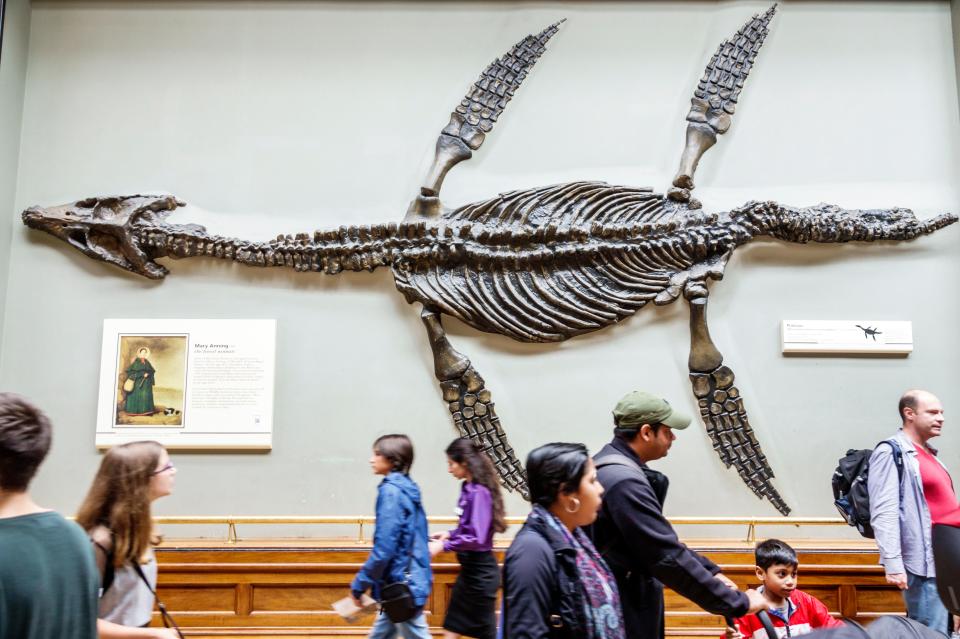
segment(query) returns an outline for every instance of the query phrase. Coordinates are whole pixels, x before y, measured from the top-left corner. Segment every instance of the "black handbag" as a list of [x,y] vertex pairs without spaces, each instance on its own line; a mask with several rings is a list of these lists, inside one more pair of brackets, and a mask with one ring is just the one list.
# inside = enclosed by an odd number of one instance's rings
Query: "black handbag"
[[409,584],[404,581],[387,584],[381,590],[381,609],[393,623],[400,623],[408,621],[416,616],[420,609],[415,603]]

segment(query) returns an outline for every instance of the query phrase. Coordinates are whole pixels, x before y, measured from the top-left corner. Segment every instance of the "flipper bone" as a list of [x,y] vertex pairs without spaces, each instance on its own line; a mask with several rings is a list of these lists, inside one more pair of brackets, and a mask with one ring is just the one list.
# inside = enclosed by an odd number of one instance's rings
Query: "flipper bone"
[[775,3],[764,13],[755,15],[731,38],[721,43],[708,64],[691,100],[691,108],[687,116],[686,144],[681,159],[679,169],[667,196],[676,201],[697,203],[689,195],[694,188],[694,176],[699,160],[706,151],[716,143],[717,137],[729,130],[740,93],[751,70],[755,59],[769,31],[768,27],[777,7]]
[[507,104],[545,50],[546,45],[565,20],[561,20],[548,26],[538,34],[526,36],[501,57],[493,61],[481,74],[460,103],[451,114],[449,123],[443,128],[437,140],[434,159],[418,196],[411,204],[406,219],[435,218],[441,211],[439,196],[443,181],[448,171],[460,162],[471,158],[474,151],[480,148]]

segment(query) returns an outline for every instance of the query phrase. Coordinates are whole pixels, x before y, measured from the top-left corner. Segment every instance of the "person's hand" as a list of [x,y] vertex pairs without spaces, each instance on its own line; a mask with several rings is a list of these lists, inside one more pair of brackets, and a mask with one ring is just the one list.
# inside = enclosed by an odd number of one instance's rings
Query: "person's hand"
[[890,574],[886,574],[886,582],[896,586],[901,590],[906,590],[908,586],[907,581],[907,577],[905,573],[894,573]]
[[143,376],[145,378],[147,378],[149,374],[148,373],[144,373]]
[[744,635],[735,628],[727,626],[725,629],[725,635],[726,639],[744,639]]
[[722,573],[718,573],[713,576],[720,581],[729,588],[735,590],[739,588],[735,583]]
[[166,628],[156,628],[152,639],[179,639],[179,636],[174,629]]
[[768,608],[768,603],[761,593],[754,589],[749,589],[744,592],[748,596],[749,606],[747,614],[753,614]]
[[435,539],[430,541],[428,545],[431,557],[434,557],[441,552],[443,552],[443,540]]
[[354,603],[357,607],[363,609],[364,605],[360,597],[351,592],[351,599],[352,597]]
[[450,538],[450,531],[441,531],[443,532],[436,533],[431,536],[431,539],[435,540],[444,541]]

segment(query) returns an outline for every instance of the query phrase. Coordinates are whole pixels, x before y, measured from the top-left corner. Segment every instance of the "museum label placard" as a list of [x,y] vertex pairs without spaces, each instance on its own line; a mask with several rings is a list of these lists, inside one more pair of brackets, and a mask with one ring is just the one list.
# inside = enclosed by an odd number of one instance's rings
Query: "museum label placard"
[[105,448],[121,443],[145,439],[155,440],[171,449],[271,449],[272,439],[276,321],[271,319],[192,320],[178,319],[104,319],[96,442],[97,448]]
[[899,356],[905,356],[913,351],[912,322],[908,321],[852,320],[782,320],[781,325],[781,336],[782,354],[877,354]]

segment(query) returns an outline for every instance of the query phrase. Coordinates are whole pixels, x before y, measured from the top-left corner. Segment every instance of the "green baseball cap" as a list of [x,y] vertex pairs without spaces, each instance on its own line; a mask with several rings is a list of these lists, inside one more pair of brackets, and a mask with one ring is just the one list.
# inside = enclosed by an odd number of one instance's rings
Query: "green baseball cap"
[[644,424],[654,424],[661,423],[673,429],[686,429],[691,422],[691,418],[684,413],[674,408],[664,399],[643,391],[633,391],[624,396],[614,408],[613,413],[617,426],[621,428],[638,428]]

